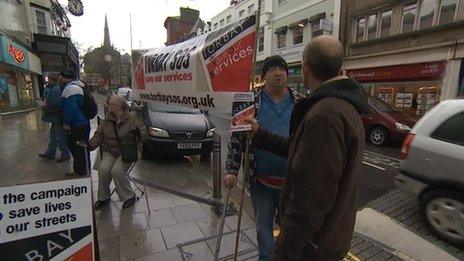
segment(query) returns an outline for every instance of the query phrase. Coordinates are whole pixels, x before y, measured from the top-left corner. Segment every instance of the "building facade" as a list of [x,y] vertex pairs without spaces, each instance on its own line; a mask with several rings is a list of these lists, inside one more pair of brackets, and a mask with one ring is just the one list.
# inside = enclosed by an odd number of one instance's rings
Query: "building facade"
[[199,17],[201,13],[197,10],[189,8],[181,7],[179,16],[175,16],[167,17],[164,23],[167,33],[167,41],[165,44],[166,46],[181,42],[197,34],[198,30],[204,30],[205,24]]
[[360,81],[370,94],[380,98],[415,118],[419,118],[441,100],[453,98],[463,94],[464,23],[464,0],[426,0],[404,1],[366,0],[346,0],[342,7],[342,18],[343,24],[340,36],[345,45],[347,58],[345,65],[346,74]]
[[[261,0],[260,21],[260,26],[258,32],[257,61],[255,67],[255,80],[259,82],[261,76],[262,62],[266,57],[277,54],[282,56],[289,63],[289,72],[288,85],[303,93],[305,92],[302,80],[301,67],[301,59],[304,46],[315,36],[325,34],[331,34],[335,36],[339,35],[340,13],[340,0],[318,0],[314,1],[294,0]],[[257,11],[258,5],[258,0],[243,0],[241,1],[235,1],[227,8],[211,19],[212,30],[216,30],[232,22],[234,22],[246,16],[253,15]]]
[[1,19],[0,28],[0,114],[2,115],[34,109],[37,107],[35,99],[40,96],[38,77],[42,74],[41,63],[39,57],[32,51],[32,37],[30,23],[30,1],[1,0],[0,3],[0,15]]

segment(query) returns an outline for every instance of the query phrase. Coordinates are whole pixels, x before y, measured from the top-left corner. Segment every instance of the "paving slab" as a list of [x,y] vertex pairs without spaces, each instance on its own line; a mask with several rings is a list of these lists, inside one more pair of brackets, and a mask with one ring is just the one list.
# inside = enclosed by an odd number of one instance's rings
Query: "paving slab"
[[179,244],[194,240],[204,238],[203,234],[199,228],[194,221],[190,221],[185,223],[173,225],[161,228],[161,231],[168,249],[174,248]]

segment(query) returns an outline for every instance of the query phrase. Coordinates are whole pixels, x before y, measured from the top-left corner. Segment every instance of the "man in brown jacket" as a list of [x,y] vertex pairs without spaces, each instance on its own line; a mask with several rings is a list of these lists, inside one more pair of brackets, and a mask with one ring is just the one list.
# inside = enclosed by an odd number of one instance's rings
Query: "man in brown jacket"
[[295,106],[291,119],[289,139],[285,139],[259,128],[258,123],[252,119],[248,121],[253,125],[254,142],[257,147],[288,157],[285,181],[280,201],[280,233],[273,252],[273,260],[342,260],[349,250],[355,221],[360,169],[365,137],[362,122],[359,114],[367,109],[367,99],[361,85],[345,76],[339,76],[343,61],[343,46],[338,40],[330,36],[321,36],[313,39],[306,47],[303,56],[303,65],[304,83],[311,92],[310,96],[299,101]]

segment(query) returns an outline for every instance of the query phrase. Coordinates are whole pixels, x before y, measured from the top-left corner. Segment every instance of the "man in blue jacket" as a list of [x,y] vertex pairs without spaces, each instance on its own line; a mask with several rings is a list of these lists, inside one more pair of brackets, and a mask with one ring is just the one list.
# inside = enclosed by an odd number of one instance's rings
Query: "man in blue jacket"
[[58,163],[66,161],[70,159],[70,152],[67,145],[66,135],[62,128],[61,113],[61,104],[62,106],[61,96],[62,92],[61,87],[58,83],[59,74],[49,74],[49,83],[44,91],[45,104],[42,109],[43,109],[42,121],[49,122],[51,123],[50,136],[50,140],[48,148],[46,152],[39,154],[39,157],[50,159],[54,159],[56,155],[56,149],[58,146],[61,152],[61,157],[57,161]]
[[67,133],[67,138],[69,149],[70,149],[74,159],[73,166],[73,173],[67,173],[67,176],[77,175],[80,176],[86,175],[87,170],[85,157],[86,157],[84,149],[76,144],[77,141],[81,141],[85,142],[89,140],[90,130],[90,123],[88,118],[84,115],[82,111],[84,100],[84,83],[78,80],[74,71],[69,69],[67,69],[60,73],[60,83],[65,86],[61,96],[62,100],[62,109],[63,107],[62,116],[63,128]]

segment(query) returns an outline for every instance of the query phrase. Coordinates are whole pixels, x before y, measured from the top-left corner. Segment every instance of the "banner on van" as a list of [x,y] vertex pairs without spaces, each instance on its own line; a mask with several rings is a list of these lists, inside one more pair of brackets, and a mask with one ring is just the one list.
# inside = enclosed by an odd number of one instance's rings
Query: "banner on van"
[[256,21],[255,16],[251,16],[209,34],[201,35],[181,43],[160,48],[139,51],[139,54],[133,53],[134,64],[133,81],[134,99],[148,101],[170,105],[185,106],[226,113],[230,113],[233,100],[234,93],[250,92],[250,75],[255,47],[256,27]]

